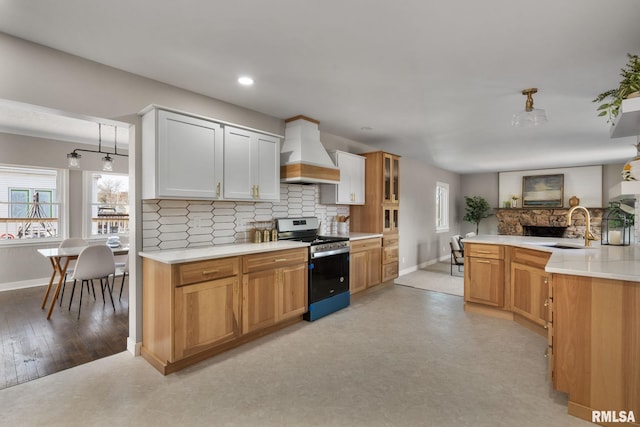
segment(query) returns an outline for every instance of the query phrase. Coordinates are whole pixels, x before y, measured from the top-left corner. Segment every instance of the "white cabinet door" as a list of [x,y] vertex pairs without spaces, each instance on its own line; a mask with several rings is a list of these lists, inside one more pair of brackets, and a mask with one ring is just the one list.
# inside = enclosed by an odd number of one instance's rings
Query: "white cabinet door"
[[333,161],[340,170],[340,180],[339,184],[321,184],[321,203],[328,204],[342,204],[351,205],[364,204],[365,183],[364,178],[365,162],[365,158],[361,156],[336,150],[328,152]]
[[157,140],[144,142],[157,144],[156,150],[157,157],[155,175],[157,186],[154,193],[156,197],[171,197],[203,199],[216,199],[220,197],[220,189],[222,182],[223,153],[222,130],[219,124],[195,118],[166,111],[160,110],[157,113]]
[[252,172],[254,166],[252,152],[252,146],[253,142],[252,133],[248,131],[234,128],[229,126],[225,126],[224,159],[224,198],[235,200],[253,200],[254,188]]
[[279,138],[260,134],[256,134],[256,148],[257,158],[254,169],[256,173],[256,180],[258,199],[263,200],[279,201],[280,197],[280,142]]
[[224,161],[224,198],[232,200],[279,200],[280,193],[279,176],[279,139],[274,137],[242,129],[225,126]]

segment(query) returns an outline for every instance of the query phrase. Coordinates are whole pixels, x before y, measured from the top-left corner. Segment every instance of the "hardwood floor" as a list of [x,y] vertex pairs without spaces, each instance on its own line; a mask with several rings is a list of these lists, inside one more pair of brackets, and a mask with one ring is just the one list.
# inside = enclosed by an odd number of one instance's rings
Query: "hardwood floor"
[[46,311],[40,308],[46,286],[0,292],[0,389],[2,389],[124,351],[128,334],[128,284],[126,280],[121,301],[117,301],[121,280],[118,276],[114,290],[115,314],[107,294],[107,303],[103,304],[98,280],[96,283],[96,300],[84,290],[81,314],[78,321],[79,284],[77,285],[71,310],[68,310],[72,282],[68,283],[62,306],[57,305],[50,320],[46,320]]

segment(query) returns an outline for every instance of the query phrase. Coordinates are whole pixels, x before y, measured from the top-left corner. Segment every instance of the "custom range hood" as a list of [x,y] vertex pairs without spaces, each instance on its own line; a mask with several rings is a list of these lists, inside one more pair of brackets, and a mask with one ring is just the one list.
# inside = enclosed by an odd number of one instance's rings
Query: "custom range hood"
[[281,151],[280,172],[281,182],[302,184],[321,183],[338,184],[340,179],[340,171],[334,164],[320,141],[319,121],[300,115],[286,120],[285,137]]

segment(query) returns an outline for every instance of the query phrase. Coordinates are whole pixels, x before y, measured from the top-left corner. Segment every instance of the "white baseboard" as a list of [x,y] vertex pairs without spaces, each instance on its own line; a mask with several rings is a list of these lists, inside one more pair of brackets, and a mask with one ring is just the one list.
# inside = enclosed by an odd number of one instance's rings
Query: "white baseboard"
[[127,350],[135,356],[140,356],[141,352],[141,347],[142,343],[140,342],[136,342],[128,336],[127,341]]
[[12,282],[4,283],[0,283],[0,291],[4,291],[34,287],[40,286],[47,285],[50,278],[40,278],[38,279],[34,279]]
[[409,267],[399,271],[399,276],[402,276],[418,270],[441,261],[446,261],[450,259],[450,255],[444,255],[438,259],[434,259],[426,261],[415,266]]

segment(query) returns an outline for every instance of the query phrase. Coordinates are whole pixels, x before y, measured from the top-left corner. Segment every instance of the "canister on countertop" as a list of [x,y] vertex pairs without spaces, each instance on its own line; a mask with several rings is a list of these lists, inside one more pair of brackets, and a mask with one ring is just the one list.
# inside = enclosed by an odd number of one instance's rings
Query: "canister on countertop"
[[270,240],[270,230],[268,229],[264,229],[263,232],[263,242],[269,242]]
[[278,239],[278,233],[277,228],[273,228],[272,230],[271,228],[271,241],[277,241]]
[[255,230],[254,228],[254,237],[253,242],[256,243],[261,243],[262,241],[262,235],[261,230],[256,228]]

